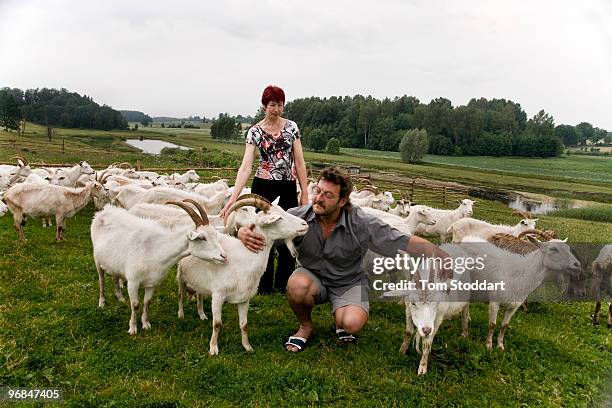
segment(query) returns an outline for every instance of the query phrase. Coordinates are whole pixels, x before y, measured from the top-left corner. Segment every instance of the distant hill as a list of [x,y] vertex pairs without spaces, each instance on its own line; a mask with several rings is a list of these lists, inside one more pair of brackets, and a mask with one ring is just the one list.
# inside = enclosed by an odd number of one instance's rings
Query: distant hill
[[149,123],[153,122],[153,119],[149,116],[139,111],[124,110],[120,110],[121,115],[129,122]]
[[159,123],[166,122],[164,123],[173,122],[202,122],[202,118],[199,116],[191,116],[187,118],[167,117],[153,117],[153,122],[155,123]]

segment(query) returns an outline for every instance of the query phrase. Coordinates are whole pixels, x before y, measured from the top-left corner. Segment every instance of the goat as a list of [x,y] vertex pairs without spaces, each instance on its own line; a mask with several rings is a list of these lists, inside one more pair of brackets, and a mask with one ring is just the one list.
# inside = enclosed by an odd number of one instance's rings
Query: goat
[[[278,197],[272,204],[260,197],[250,197],[236,202],[228,209],[229,213],[243,206],[254,206],[262,210],[257,214],[252,229],[265,237],[265,248],[257,253],[251,252],[236,238],[226,235],[221,235],[220,244],[228,254],[228,262],[222,265],[209,262],[190,256],[180,260],[177,270],[177,281],[179,289],[178,317],[184,318],[183,301],[187,289],[194,291],[199,295],[211,295],[213,330],[209,346],[209,355],[218,355],[218,337],[222,322],[221,315],[223,302],[237,303],[243,347],[249,352],[253,350],[248,340],[247,318],[249,301],[256,294],[259,281],[265,270],[269,253],[275,240],[289,240],[306,233],[309,226],[305,221],[284,211],[278,204]],[[205,319],[201,304],[201,296],[198,296],[198,310],[201,319]]]
[[32,171],[27,160],[20,156],[11,157],[17,160],[17,167],[10,167],[11,170],[0,173],[0,191],[3,191],[8,188],[30,175]]
[[[595,326],[599,324],[599,314],[601,307],[601,291],[608,295],[612,295],[612,244],[608,244],[603,247],[596,258],[592,263],[593,283],[592,287],[594,298],[596,302],[595,309],[592,318],[592,322]],[[612,302],[610,302],[608,306],[608,319],[607,323],[608,327],[612,327]]]
[[48,184],[18,184],[10,188],[4,196],[6,203],[13,215],[15,228],[20,241],[25,241],[23,229],[26,216],[35,218],[55,215],[56,227],[56,241],[62,241],[65,228],[65,220],[73,216],[88,204],[92,197],[101,197],[105,195],[105,188],[99,182],[90,182],[85,187],[78,189]]
[[148,309],[155,287],[159,285],[167,275],[170,268],[187,255],[220,263],[226,262],[227,258],[224,250],[219,244],[217,232],[209,226],[205,211],[199,217],[192,208],[181,202],[171,201],[167,203],[177,205],[187,212],[195,224],[173,230],[165,228],[154,221],[140,218],[123,209],[108,205],[100,212],[96,214],[91,225],[91,235],[95,263],[99,276],[100,291],[99,296],[99,308],[105,307],[104,286],[105,274],[111,275],[114,281],[117,298],[123,300],[121,292],[120,280],[127,281],[128,294],[130,299],[131,311],[128,334],[133,335],[137,334],[136,315],[139,303],[138,289],[143,285],[145,290],[141,320],[143,329],[151,328],[148,316]]
[[[436,219],[437,223],[432,226],[420,226],[415,230],[415,234],[425,236],[438,236],[441,242],[445,242],[449,236],[448,228],[459,219],[472,216],[473,212],[472,206],[478,202],[467,199],[459,200],[460,206],[453,210],[445,210],[430,208]],[[412,206],[411,211],[415,208],[419,208],[424,206]]]
[[76,187],[78,179],[83,175],[90,175],[94,173],[94,171],[88,163],[84,161],[80,161],[79,163],[74,166],[70,168],[62,168],[58,169],[56,173],[58,178],[59,184],[66,187]]
[[[404,276],[415,284],[415,290],[404,297],[406,325],[402,344],[399,350],[400,354],[406,354],[416,327],[415,345],[417,351],[422,354],[417,372],[418,376],[427,373],[429,355],[434,338],[442,322],[457,314],[462,313],[462,336],[467,337],[469,317],[469,289],[447,291],[435,288],[448,287],[449,282],[442,282],[434,271],[422,264],[411,277],[407,270],[402,270]],[[444,244],[439,247],[450,255],[453,260],[466,259],[470,256],[457,244]],[[461,283],[470,283],[470,271],[474,268],[466,268],[460,273],[460,269],[456,267],[453,274],[454,284]]]
[[505,286],[504,290],[500,291],[485,290],[480,293],[489,304],[489,329],[485,343],[486,347],[491,351],[493,334],[496,326],[497,316],[500,306],[504,306],[505,310],[503,319],[497,339],[497,346],[500,350],[504,350],[504,335],[512,317],[528,296],[532,292],[540,285],[549,274],[556,273],[563,273],[567,270],[575,271],[582,269],[579,260],[573,255],[570,247],[566,242],[558,239],[551,239],[545,242],[525,242],[520,239],[523,235],[536,234],[547,239],[551,236],[540,230],[528,230],[520,233],[518,238],[508,234],[495,234],[485,241],[478,237],[466,237],[461,247],[473,256],[481,256],[486,254],[483,269],[472,269],[471,274],[472,281],[504,282]]
[[485,239],[496,233],[504,233],[516,236],[523,231],[528,230],[535,229],[536,221],[539,219],[522,219],[520,222],[513,226],[500,224],[496,225],[477,219],[471,218],[463,218],[450,225],[451,226],[447,229],[447,233],[452,234],[452,242],[460,242],[467,236],[473,236]]

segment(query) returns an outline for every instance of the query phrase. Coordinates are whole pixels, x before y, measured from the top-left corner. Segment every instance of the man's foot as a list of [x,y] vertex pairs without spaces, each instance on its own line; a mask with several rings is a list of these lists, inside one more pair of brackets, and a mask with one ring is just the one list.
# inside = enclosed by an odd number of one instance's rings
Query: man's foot
[[312,326],[300,326],[299,330],[291,336],[285,345],[286,350],[290,352],[296,353],[303,350],[312,334],[314,329]]

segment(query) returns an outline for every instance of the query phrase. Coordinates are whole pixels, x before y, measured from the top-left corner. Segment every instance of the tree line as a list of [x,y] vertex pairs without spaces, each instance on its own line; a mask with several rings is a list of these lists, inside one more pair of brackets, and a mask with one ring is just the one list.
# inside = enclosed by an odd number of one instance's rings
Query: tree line
[[380,100],[367,96],[354,96],[322,98],[317,97],[301,98],[288,102],[285,107],[285,116],[297,122],[304,137],[303,144],[315,150],[324,150],[329,139],[336,138],[343,147],[363,148],[379,150],[397,151],[401,140],[408,130],[421,129],[427,132],[429,143],[428,149],[430,154],[453,155],[533,156],[546,157],[562,154],[564,145],[571,146],[584,143],[588,140],[610,139],[608,132],[584,122],[576,126],[564,125],[555,126],[553,117],[542,110],[529,120],[519,103],[503,99],[472,99],[467,105],[453,107],[451,101],[445,98],[436,98],[425,105],[412,95]]
[[74,92],[70,92],[63,88],[59,90],[46,88],[38,89],[29,89],[23,92],[21,89],[4,87],[0,91],[0,124],[6,129],[20,130],[24,121],[55,127],[110,130],[117,129],[128,129],[128,124],[119,111],[113,109],[105,104],[101,106],[94,102],[92,98],[86,95],[82,96]]

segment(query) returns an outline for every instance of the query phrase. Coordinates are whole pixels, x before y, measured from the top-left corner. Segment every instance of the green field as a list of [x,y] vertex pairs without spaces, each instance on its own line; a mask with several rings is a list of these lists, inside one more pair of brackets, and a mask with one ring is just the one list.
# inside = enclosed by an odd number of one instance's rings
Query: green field
[[[533,303],[528,312],[518,311],[506,335],[506,352],[488,352],[483,345],[488,323],[485,305],[473,306],[470,338],[459,338],[460,322],[457,318],[443,324],[434,343],[427,376],[416,377],[419,357],[412,347],[407,357],[398,354],[404,328],[404,308],[392,302],[373,303],[370,320],[354,346],[338,346],[329,328],[332,322],[329,305],[317,307],[314,317],[317,333],[306,350],[295,356],[283,351],[282,344],[297,325],[283,295],[257,296],[252,300],[249,315],[250,339],[255,351],[250,355],[242,350],[235,306],[225,305],[219,357],[210,357],[207,353],[212,324],[198,321],[194,303],[187,304],[185,321],[176,319],[176,286],[173,269],[154,296],[151,311],[152,329],[132,337],[126,333],[130,307],[115,300],[107,280],[107,308],[98,310],[98,285],[88,230],[94,209],[90,206],[68,222],[64,243],[54,243],[54,229],[43,229],[38,220],[29,220],[24,231],[29,242],[18,244],[10,214],[0,219],[0,385],[63,388],[67,406],[303,406],[307,405],[360,406],[587,406],[602,398],[609,398],[612,367],[612,329],[590,325],[591,303]],[[111,132],[59,129],[50,145],[42,128],[28,124],[28,133],[11,148],[12,133],[0,132],[0,162],[19,152],[33,161],[67,162],[85,159],[98,166],[122,160],[140,161],[146,166],[186,167],[209,155],[216,160],[227,160],[215,148],[241,155],[243,146],[217,142],[190,129],[164,129],[160,132]],[[490,186],[519,186],[521,190],[550,191],[562,186],[570,197],[612,194],[612,188],[605,181],[573,179],[565,182],[559,174],[550,179],[531,173],[526,176],[437,164],[409,165],[381,158],[349,155],[334,156],[307,152],[307,160],[348,163],[396,171],[404,177],[420,175]],[[608,210],[596,210],[540,216],[538,227],[554,229],[571,242],[612,242],[612,224],[601,218]],[[162,157],[146,156],[124,145],[121,138],[134,138],[138,133],[197,148],[197,154]],[[493,222],[516,223],[505,204],[480,199],[473,216]],[[419,202],[440,206],[439,196],[420,191]],[[66,153],[59,152],[57,139],[64,138]],[[451,195],[447,208],[452,207],[459,196]],[[572,162],[578,172],[588,164]],[[210,315],[210,303],[205,301],[205,311]]]

